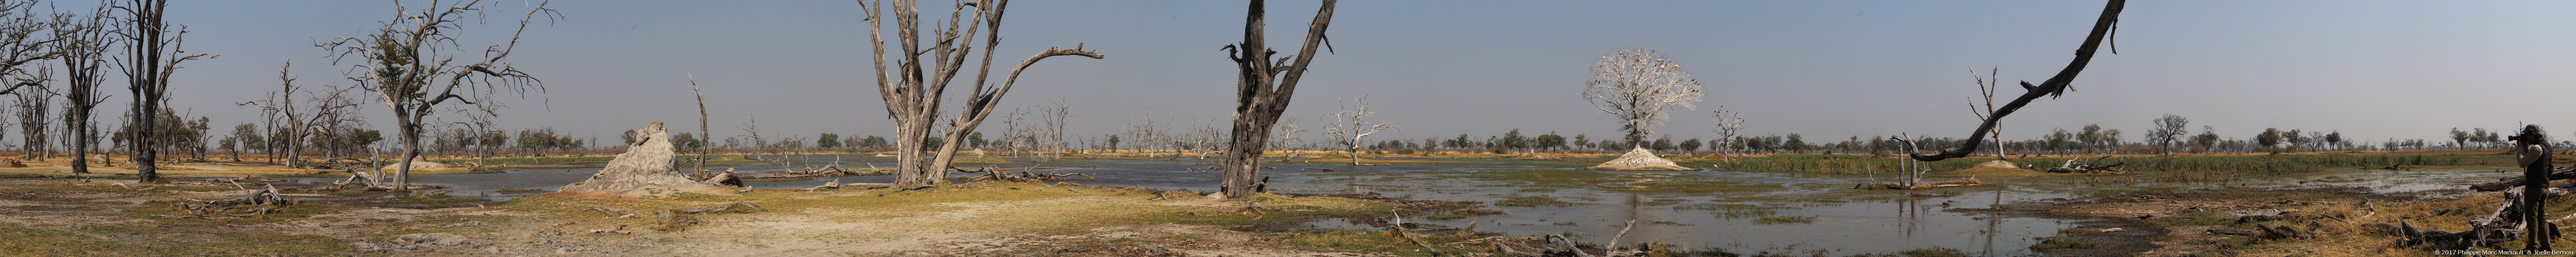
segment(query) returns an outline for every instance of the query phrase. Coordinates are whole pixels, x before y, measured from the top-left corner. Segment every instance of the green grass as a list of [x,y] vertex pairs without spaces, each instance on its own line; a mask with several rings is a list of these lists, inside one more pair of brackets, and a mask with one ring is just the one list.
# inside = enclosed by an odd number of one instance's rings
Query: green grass
[[2030,247],[2034,251],[2043,252],[2066,249],[2092,249],[2097,247],[2096,243],[2088,240],[2066,237],[2043,237],[2041,242]]
[[1497,206],[1524,207],[1564,207],[1586,204],[1559,200],[1555,197],[1543,195],[1535,195],[1533,196],[1509,196],[1492,203]]
[[1811,216],[1771,216],[1769,217],[1763,217],[1755,220],[1754,223],[1759,224],[1805,224],[1812,223],[1818,218]]
[[1968,257],[1969,255],[1956,249],[1942,248],[1919,248],[1895,253],[1855,254],[1850,257]]
[[[1428,252],[1423,252],[1421,247],[1404,238],[1398,237],[1388,232],[1342,229],[1317,231],[1294,231],[1277,233],[1279,242],[1318,249],[1380,253],[1398,256],[1434,256]],[[1415,237],[1443,252],[1454,253],[1480,252],[1488,249],[1484,247],[1461,248],[1441,245],[1447,243],[1461,241],[1469,238],[1456,237],[1417,233]],[[1484,244],[1465,244],[1473,246],[1484,246]]]
[[66,229],[43,229],[0,224],[0,251],[1,255],[44,256],[341,256],[350,255],[348,242],[322,236],[232,232],[223,230],[201,230],[172,228],[167,226],[121,225],[90,226]]

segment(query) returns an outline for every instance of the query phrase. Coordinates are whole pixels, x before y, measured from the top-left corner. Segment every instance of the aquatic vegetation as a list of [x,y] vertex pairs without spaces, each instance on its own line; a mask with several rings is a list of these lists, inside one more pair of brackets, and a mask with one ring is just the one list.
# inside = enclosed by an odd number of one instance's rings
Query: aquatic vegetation
[[2046,237],[2039,243],[2029,247],[2034,251],[2044,252],[2065,249],[2092,249],[2097,247],[2096,243],[2091,241],[2077,238],[2065,237]]
[[1522,207],[1562,207],[1580,205],[1584,205],[1587,203],[1579,203],[1560,200],[1555,197],[1544,195],[1536,195],[1532,196],[1510,196],[1494,202],[1493,205],[1499,206]]
[[1754,223],[1759,224],[1803,224],[1812,223],[1819,218],[1812,216],[1771,216],[1769,217],[1764,217],[1754,220]]

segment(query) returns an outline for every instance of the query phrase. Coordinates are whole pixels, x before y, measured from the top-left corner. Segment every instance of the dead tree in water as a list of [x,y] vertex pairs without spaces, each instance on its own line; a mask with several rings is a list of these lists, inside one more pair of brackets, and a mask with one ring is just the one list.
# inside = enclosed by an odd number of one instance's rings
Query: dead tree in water
[[456,52],[468,52],[459,36],[467,24],[476,23],[498,5],[472,0],[453,5],[433,0],[420,9],[408,9],[397,3],[395,16],[368,35],[336,38],[328,43],[315,45],[330,51],[334,61],[358,61],[350,67],[348,79],[373,92],[392,111],[398,130],[398,140],[404,147],[395,170],[391,183],[395,188],[408,188],[409,164],[420,159],[425,121],[437,105],[453,100],[469,105],[493,104],[500,100],[491,93],[505,92],[523,95],[532,90],[542,93],[544,89],[541,82],[528,73],[516,69],[507,61],[525,29],[541,14],[553,19],[555,12],[540,2],[522,12],[523,16],[506,42],[485,46],[480,57],[457,58]]
[[1332,136],[1351,160],[1351,165],[1361,165],[1359,152],[1366,146],[1364,137],[1389,129],[1394,129],[1400,123],[1390,122],[1384,122],[1372,125],[1366,124],[1365,119],[1369,116],[1374,116],[1379,114],[1368,111],[1366,96],[1363,96],[1344,111],[1322,115],[1332,119],[1322,133]]
[[2001,119],[2027,105],[2032,101],[2043,96],[2058,96],[2071,89],[2071,83],[2089,62],[2118,20],[2118,15],[2124,6],[2125,0],[2110,0],[2098,18],[2089,35],[2080,46],[2073,61],[2066,67],[2054,76],[2037,85],[2033,85],[2025,81],[2020,84],[2026,92],[1990,114],[1964,141],[1960,147],[1942,149],[1938,154],[1928,155],[1917,153],[1909,153],[1910,158],[1922,161],[1935,161],[1947,159],[1967,157],[1977,149],[1987,136],[1997,126]]
[[[1100,54],[1076,49],[1051,48],[1021,63],[1002,84],[990,87],[984,82],[990,73],[994,47],[998,46],[1000,24],[1008,4],[1007,0],[955,3],[945,25],[931,31],[934,44],[924,49],[919,4],[912,0],[895,0],[892,4],[901,51],[897,56],[886,56],[886,41],[881,32],[886,4],[876,1],[860,1],[861,6],[867,17],[876,82],[891,119],[897,122],[896,152],[898,160],[897,184],[906,186],[944,184],[944,166],[948,164],[961,140],[992,113],[1021,70],[1046,57],[1068,55],[1102,58]],[[978,33],[984,34],[984,56],[974,77],[973,90],[961,115],[953,119],[934,159],[928,163],[921,162],[926,138],[931,135],[946,88],[966,66]],[[888,57],[896,58],[897,70],[889,70]],[[925,54],[933,58],[932,63],[921,62]],[[971,11],[972,16],[962,16]]]
[[1298,83],[1325,42],[1325,35],[1336,6],[1337,0],[1323,0],[1314,19],[1308,26],[1304,41],[1295,56],[1275,57],[1276,52],[1267,47],[1265,18],[1266,6],[1263,0],[1253,0],[1249,3],[1243,41],[1221,48],[1230,52],[1229,57],[1238,67],[1237,105],[1233,114],[1233,126],[1230,133],[1231,140],[1221,182],[1220,190],[1229,200],[1246,197],[1256,193],[1256,183],[1260,178],[1258,165],[1272,128],[1289,104]]

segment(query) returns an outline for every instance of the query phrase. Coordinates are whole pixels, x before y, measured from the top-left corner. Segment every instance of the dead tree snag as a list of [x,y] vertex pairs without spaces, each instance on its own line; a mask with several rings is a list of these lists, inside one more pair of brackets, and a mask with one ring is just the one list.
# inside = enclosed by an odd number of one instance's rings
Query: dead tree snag
[[2073,61],[2056,75],[2035,86],[2025,81],[2020,84],[2025,91],[2022,95],[1986,116],[1984,120],[1958,148],[1946,148],[1933,155],[1925,155],[1918,153],[1909,153],[1910,158],[1922,161],[1937,161],[1946,159],[1967,157],[1977,149],[1990,132],[1994,131],[2001,119],[2023,107],[2042,96],[2059,96],[2070,89],[2072,80],[2085,68],[2111,29],[2118,22],[2118,16],[2126,0],[2110,0],[2098,18],[2089,35],[2080,46]]

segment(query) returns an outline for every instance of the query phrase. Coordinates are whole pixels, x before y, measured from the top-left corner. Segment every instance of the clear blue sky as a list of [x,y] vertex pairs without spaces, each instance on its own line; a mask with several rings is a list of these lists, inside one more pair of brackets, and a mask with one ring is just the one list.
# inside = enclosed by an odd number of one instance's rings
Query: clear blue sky
[[[2001,67],[2004,80],[2041,81],[2065,64],[2104,3],[2080,1],[1353,1],[1342,2],[1331,33],[1337,53],[1319,58],[1288,113],[1313,125],[1338,102],[1369,94],[1383,120],[1402,122],[1403,130],[1384,139],[1497,134],[1515,127],[1529,133],[1613,135],[1619,124],[1578,97],[1592,60],[1619,47],[1648,47],[1672,56],[1706,84],[1709,95],[1698,110],[1683,110],[1658,131],[1678,138],[1709,137],[1707,111],[1722,105],[1746,114],[1752,135],[1800,133],[1816,138],[1912,133],[1959,138],[1975,125],[1964,104],[1975,94],[1967,70]],[[2576,15],[2576,1],[2142,1],[2129,3],[2116,42],[2120,55],[2101,54],[2064,99],[2043,99],[2006,121],[2008,138],[2031,138],[2050,128],[2099,123],[2136,137],[2158,114],[2180,114],[2230,137],[2247,137],[2266,127],[2341,131],[2354,138],[2439,138],[2451,127],[2507,128],[2523,121],[2576,132],[2576,121],[2561,115],[2570,102],[2549,97],[2576,94]],[[566,19],[530,29],[514,62],[548,82],[544,97],[511,101],[501,121],[508,128],[546,127],[605,138],[656,119],[687,127],[695,117],[684,75],[693,73],[706,88],[719,136],[739,134],[732,126],[758,114],[762,128],[787,133],[892,134],[867,72],[863,15],[853,1],[565,1],[552,3]],[[1061,99],[1075,107],[1074,133],[1107,134],[1143,113],[1183,122],[1227,118],[1234,72],[1218,47],[1240,39],[1243,1],[1020,1],[1011,6],[998,59],[1014,61],[1043,49],[1084,43],[1109,59],[1055,58],[1033,67],[1004,105],[1022,106]],[[183,1],[172,3],[170,21],[191,26],[186,50],[223,57],[190,62],[174,77],[174,105],[226,125],[255,118],[258,111],[230,104],[258,99],[276,86],[278,65],[292,59],[303,82],[348,85],[313,42],[365,33],[394,12],[389,1]],[[1291,47],[1315,2],[1272,1],[1273,46]],[[513,15],[495,15],[493,23],[464,30],[469,46],[497,43]],[[385,108],[369,106],[377,128],[391,129]]]

